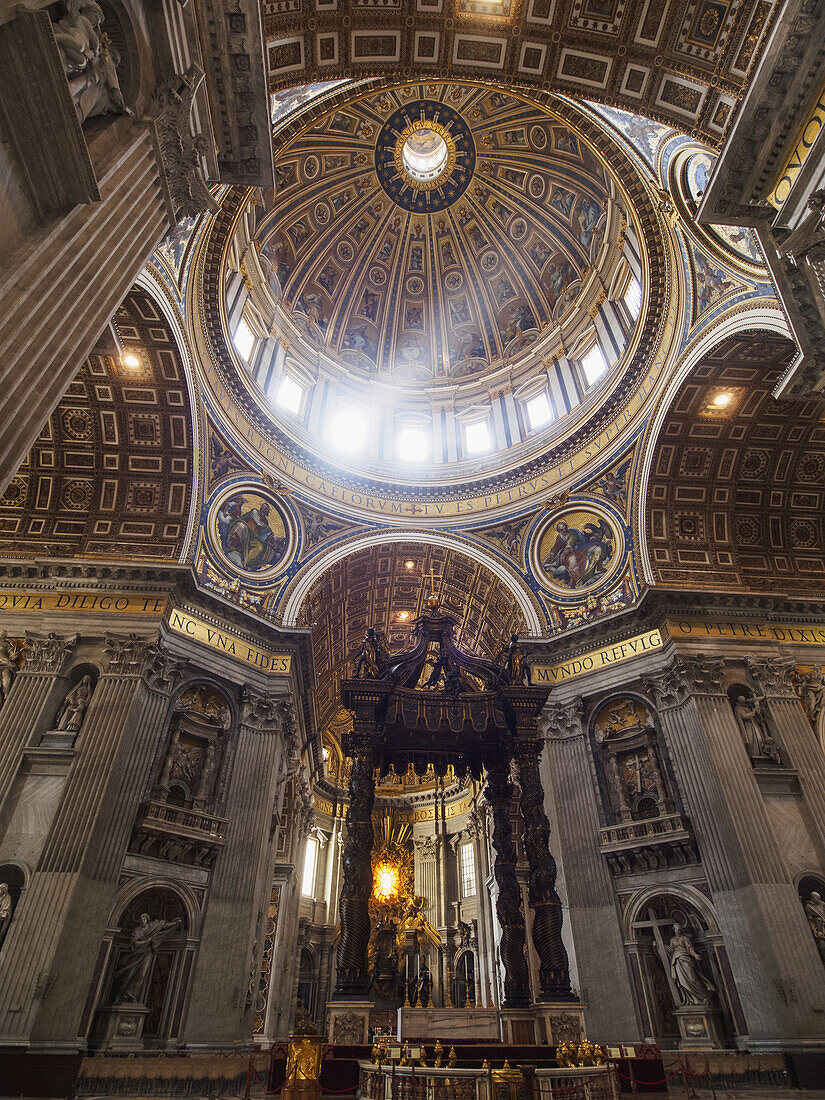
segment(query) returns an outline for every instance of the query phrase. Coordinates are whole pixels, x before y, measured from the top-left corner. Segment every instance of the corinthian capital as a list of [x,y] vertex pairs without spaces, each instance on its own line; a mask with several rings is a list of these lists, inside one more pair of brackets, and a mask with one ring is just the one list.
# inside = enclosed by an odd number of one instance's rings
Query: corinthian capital
[[161,692],[170,692],[178,679],[186,667],[187,662],[172,656],[162,641],[159,641],[147,650],[144,671],[144,675],[150,687]]
[[662,671],[648,676],[644,681],[644,685],[653,695],[659,708],[665,709],[681,705],[686,699],[690,693],[690,685],[687,672],[682,662],[677,659],[672,665]]
[[689,679],[692,694],[716,695],[725,694],[724,665],[724,658],[683,658],[682,661]]
[[583,702],[581,697],[577,697],[568,704],[550,704],[539,718],[539,728],[544,737],[549,740],[566,740],[583,735],[582,719],[583,709]]
[[768,698],[796,698],[794,679],[796,673],[795,662],[790,658],[783,658],[760,660],[746,657],[746,664],[750,675],[759,688],[762,695]]
[[55,674],[59,673],[64,663],[69,656],[77,641],[77,634],[67,635],[59,635],[53,632],[43,635],[26,631],[25,636],[26,645],[24,663],[24,670],[28,672],[38,672]]
[[287,696],[259,692],[247,686],[243,691],[242,723],[261,732],[277,732],[294,728],[294,719],[290,700]]
[[143,676],[158,656],[160,648],[157,634],[146,636],[133,633],[126,635],[105,633],[105,648],[108,655],[108,672],[125,676]]

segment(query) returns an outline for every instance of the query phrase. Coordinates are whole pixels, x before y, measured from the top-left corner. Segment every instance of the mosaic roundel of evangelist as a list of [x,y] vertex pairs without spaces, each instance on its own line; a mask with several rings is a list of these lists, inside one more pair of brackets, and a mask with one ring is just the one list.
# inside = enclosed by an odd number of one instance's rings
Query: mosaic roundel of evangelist
[[290,555],[292,541],[289,526],[277,503],[257,487],[246,488],[232,487],[213,507],[210,519],[210,530],[212,542],[219,556],[233,571],[262,580],[275,575],[284,568]]
[[587,507],[575,506],[556,513],[545,528],[538,541],[538,563],[540,575],[548,587],[561,593],[578,592],[593,589],[613,574],[621,559],[623,551],[623,541],[614,524],[601,512]]

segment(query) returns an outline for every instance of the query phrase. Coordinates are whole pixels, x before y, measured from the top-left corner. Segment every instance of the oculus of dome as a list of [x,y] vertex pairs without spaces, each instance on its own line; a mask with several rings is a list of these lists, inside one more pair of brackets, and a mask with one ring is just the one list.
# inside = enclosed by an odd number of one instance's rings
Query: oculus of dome
[[376,171],[382,188],[391,200],[405,210],[415,213],[436,213],[452,205],[464,194],[474,174],[476,159],[475,143],[469,127],[460,114],[447,105],[437,100],[420,100],[414,103],[402,105],[387,118],[378,135],[375,152]]
[[407,175],[413,187],[423,190],[429,190],[442,186],[453,172],[456,162],[456,145],[448,129],[433,121],[417,120],[402,131],[397,140],[395,150],[395,163],[396,171]]

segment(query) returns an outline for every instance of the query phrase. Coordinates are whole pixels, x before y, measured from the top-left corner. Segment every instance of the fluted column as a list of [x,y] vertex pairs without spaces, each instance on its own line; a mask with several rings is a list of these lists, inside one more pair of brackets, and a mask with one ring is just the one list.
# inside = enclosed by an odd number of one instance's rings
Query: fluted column
[[528,965],[525,953],[525,924],[521,904],[521,893],[516,871],[517,856],[513,841],[509,810],[513,792],[505,760],[498,758],[489,765],[485,795],[492,808],[494,825],[492,842],[495,852],[494,875],[498,889],[496,911],[501,930],[500,952],[505,971],[505,1008],[527,1007],[530,1003],[530,989]]
[[821,964],[801,908],[778,851],[747,751],[738,729],[725,690],[722,659],[679,661],[648,681],[657,700],[663,730],[694,831],[741,1006],[750,1047],[767,1050],[797,1045],[825,1034],[825,1021],[812,1009],[821,1002]]
[[103,932],[110,917],[119,874],[161,726],[176,665],[153,637],[107,635],[108,667],[100,677],[88,709],[64,791],[41,856],[4,945],[0,986],[0,1034],[15,1042],[28,1037],[32,1044],[65,1049],[81,1047],[90,1022],[89,988]]
[[371,857],[373,844],[372,811],[374,799],[373,731],[354,731],[346,739],[345,752],[353,760],[349,788],[350,801],[347,816],[347,834],[343,851],[343,880],[339,904],[341,931],[337,952],[337,976],[336,995],[366,997],[369,987],[367,952],[370,934],[369,900],[372,890]]
[[750,674],[759,688],[789,763],[797,771],[803,794],[821,841],[825,846],[825,755],[793,686],[792,675],[796,670],[793,659],[760,661],[749,659],[747,663]]
[[24,662],[20,671],[15,674],[8,697],[0,710],[0,808],[4,803],[19,769],[23,749],[32,743],[32,735],[46,727],[51,719],[50,712],[55,706],[58,686],[66,683],[61,674],[77,640],[77,635],[60,635],[53,633],[42,635],[27,632]]
[[566,871],[564,879],[575,958],[585,1003],[588,1029],[595,1035],[608,1034],[627,1041],[641,1039],[625,957],[622,933],[617,913],[612,879],[605,860],[599,849],[599,798],[585,731],[582,722],[582,699],[578,698],[568,704],[552,707],[545,717],[546,751],[556,811],[560,858]]
[[538,738],[517,740],[515,748],[520,782],[522,789],[520,804],[524,825],[524,847],[529,866],[528,895],[530,905],[534,912],[532,939],[539,961],[540,1002],[549,1002],[574,999],[571,989],[568,958],[562,939],[562,904],[556,888],[557,867],[549,847],[550,827],[544,808],[544,796],[539,767],[542,743]]
[[226,802],[227,843],[217,857],[212,872],[196,970],[193,979],[189,1011],[184,1036],[190,1046],[218,1046],[247,1041],[255,1022],[244,1019],[246,990],[259,914],[265,911],[274,869],[269,865],[271,821],[281,770],[282,755],[295,745],[294,719],[288,698],[264,693],[245,687],[234,760]]
[[483,859],[483,821],[477,807],[473,807],[468,816],[467,831],[473,845],[474,864],[476,883],[476,915],[477,929],[478,987],[477,996],[479,1003],[487,1007],[494,1007],[490,997],[491,985],[489,968],[491,951],[487,923],[485,919],[485,910],[489,904],[489,898],[485,889],[485,871]]

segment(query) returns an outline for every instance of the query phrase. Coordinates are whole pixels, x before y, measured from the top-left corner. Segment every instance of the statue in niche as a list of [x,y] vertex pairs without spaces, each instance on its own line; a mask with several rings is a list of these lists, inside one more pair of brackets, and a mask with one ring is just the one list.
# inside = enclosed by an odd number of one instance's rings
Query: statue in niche
[[379,634],[373,627],[369,627],[357,655],[353,674],[353,678],[375,679],[379,677],[383,666],[389,656],[383,634]]
[[814,666],[800,682],[798,690],[803,707],[811,723],[815,726],[825,699],[825,679],[821,666]]
[[525,659],[523,651],[519,641],[519,635],[515,632],[510,635],[510,643],[500,646],[495,655],[495,662],[508,672],[510,685],[524,685],[531,686],[531,670]]
[[1,631],[0,636],[0,695],[2,695],[2,704],[6,701],[15,676],[18,670],[17,663],[21,649],[21,647],[9,638],[6,631]]
[[8,886],[7,882],[0,882],[0,947],[3,942],[12,918],[13,908],[13,899]]
[[107,35],[101,29],[104,18],[103,12],[95,0],[67,0],[68,13],[54,24],[54,32],[73,102],[81,123],[90,117],[111,113],[123,113],[126,109],[118,81],[117,68],[121,60],[119,53],[113,48]]
[[113,1003],[143,1003],[147,994],[152,970],[160,943],[176,931],[181,925],[180,917],[170,922],[159,918],[150,920],[149,913],[143,912],[131,935],[131,949],[121,956],[114,978],[114,992]]
[[804,906],[804,910],[817,946],[820,956],[825,964],[825,905],[819,892],[813,890]]
[[60,709],[54,727],[56,731],[77,733],[80,729],[93,692],[93,688],[91,675],[87,674],[66,694]]
[[769,760],[775,764],[781,764],[781,757],[778,746],[768,731],[766,720],[759,701],[750,693],[740,691],[735,697],[734,712],[739,729],[749,755],[753,761],[760,760]]
[[684,927],[677,919],[673,921],[673,934],[667,946],[667,950],[671,977],[680,995],[682,1005],[705,1005],[710,1003],[715,992],[714,984],[701,972],[699,965],[701,959]]

